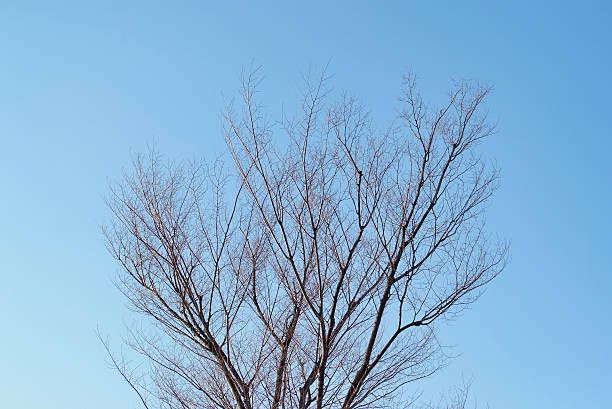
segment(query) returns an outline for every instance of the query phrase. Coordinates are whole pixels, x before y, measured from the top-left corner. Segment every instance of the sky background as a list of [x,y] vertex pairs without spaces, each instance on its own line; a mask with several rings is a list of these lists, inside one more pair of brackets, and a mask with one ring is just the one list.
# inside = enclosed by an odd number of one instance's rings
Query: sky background
[[144,151],[152,140],[168,158],[214,157],[224,152],[220,115],[224,103],[237,95],[241,70],[252,62],[263,65],[262,99],[272,110],[296,102],[302,73],[329,64],[335,90],[348,90],[362,98],[382,130],[395,115],[402,73],[410,69],[420,78],[420,87],[427,100],[440,101],[453,78],[473,78],[495,87],[488,104],[491,117],[498,121],[499,132],[481,148],[501,168],[502,184],[488,211],[488,229],[511,241],[511,263],[471,310],[442,330],[442,341],[453,346],[459,358],[421,387],[434,397],[466,378],[473,378],[472,392],[480,404],[500,409],[583,408],[612,408],[612,269],[610,265],[612,218],[610,99],[612,92],[612,10],[609,2],[529,1],[495,2],[488,1],[308,2],[277,2],[133,1],[41,2],[0,0],[0,406],[7,409],[137,408],[137,399],[108,364],[94,330],[99,327],[118,349],[123,325],[134,318],[111,281],[117,268],[105,247],[100,227],[110,215],[104,204],[109,182],[118,178],[134,154]]

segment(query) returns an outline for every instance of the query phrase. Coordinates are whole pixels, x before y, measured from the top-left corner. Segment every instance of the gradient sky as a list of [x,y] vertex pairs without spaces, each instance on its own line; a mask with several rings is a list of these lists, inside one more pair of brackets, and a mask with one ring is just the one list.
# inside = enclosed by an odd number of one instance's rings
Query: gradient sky
[[99,226],[110,217],[103,201],[109,180],[116,180],[132,155],[143,150],[154,139],[159,150],[170,158],[214,157],[225,149],[219,119],[224,102],[236,95],[241,69],[252,61],[263,66],[262,99],[273,109],[296,101],[301,74],[329,63],[336,90],[348,90],[361,97],[382,129],[393,116],[402,73],[410,69],[418,75],[425,99],[439,100],[454,78],[473,78],[495,86],[488,107],[500,130],[482,149],[502,170],[502,185],[489,210],[489,229],[512,242],[512,263],[474,307],[442,330],[442,340],[460,356],[447,368],[421,386],[433,396],[461,382],[462,377],[473,379],[472,391],[478,402],[498,409],[585,408],[612,408],[612,267],[612,210],[610,102],[612,91],[612,9],[608,2],[467,1],[329,2],[220,2],[212,7],[204,1],[67,1],[39,2],[0,0],[0,407],[8,409],[135,408],[137,399],[108,365],[94,331],[98,326],[118,348],[123,325],[135,319],[110,281],[117,268],[106,251]]

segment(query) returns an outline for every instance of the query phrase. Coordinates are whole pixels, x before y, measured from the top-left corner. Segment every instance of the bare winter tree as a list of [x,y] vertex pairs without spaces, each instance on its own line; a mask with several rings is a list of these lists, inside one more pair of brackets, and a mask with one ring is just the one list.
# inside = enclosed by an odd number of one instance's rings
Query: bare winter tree
[[[371,408],[388,406],[397,399],[409,406],[409,384],[432,374],[446,362],[433,324],[455,315],[478,297],[484,286],[500,273],[506,262],[506,245],[491,239],[483,230],[483,208],[495,189],[496,173],[473,151],[477,144],[494,131],[481,110],[489,89],[470,82],[457,82],[441,109],[430,109],[417,92],[413,75],[404,78],[400,117],[386,133],[375,132],[368,114],[356,99],[346,96],[329,103],[325,77],[307,86],[298,116],[271,123],[256,100],[257,77],[252,73],[243,80],[241,109],[228,109],[225,116],[225,134],[233,165],[229,171],[217,163],[184,165],[165,162],[155,153],[135,159],[133,171],[112,189],[109,202],[115,220],[105,230],[110,250],[121,266],[119,285],[135,310],[152,319],[153,327],[133,328],[127,343],[149,363],[141,372],[126,366],[121,359],[112,358],[117,369],[138,394],[144,407],[271,409]],[[465,406],[465,400],[457,399],[457,406]]]

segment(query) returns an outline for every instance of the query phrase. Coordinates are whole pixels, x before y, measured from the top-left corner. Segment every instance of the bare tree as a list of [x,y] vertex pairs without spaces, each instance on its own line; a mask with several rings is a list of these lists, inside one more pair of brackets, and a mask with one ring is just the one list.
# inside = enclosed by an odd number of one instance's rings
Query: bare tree
[[[490,89],[471,82],[457,82],[441,109],[430,109],[417,93],[414,76],[404,77],[399,118],[386,133],[374,131],[369,115],[355,98],[346,95],[331,103],[324,76],[306,86],[298,116],[274,122],[267,119],[262,106],[256,102],[257,76],[253,72],[243,80],[240,109],[225,112],[225,135],[234,170],[227,170],[220,164],[176,164],[163,161],[157,153],[135,159],[133,171],[112,189],[109,202],[115,220],[105,230],[110,250],[121,266],[119,285],[135,310],[152,319],[153,327],[131,329],[127,343],[150,364],[138,374],[113,357],[114,365],[137,392],[145,407],[271,409],[341,408],[346,409],[384,407],[399,399],[407,406],[407,384],[431,375],[445,363],[443,350],[437,341],[434,323],[455,315],[478,297],[482,290],[505,266],[507,248],[485,234],[482,210],[496,188],[496,172],[473,151],[477,143],[494,132],[481,108]],[[460,396],[455,406],[466,406]]]

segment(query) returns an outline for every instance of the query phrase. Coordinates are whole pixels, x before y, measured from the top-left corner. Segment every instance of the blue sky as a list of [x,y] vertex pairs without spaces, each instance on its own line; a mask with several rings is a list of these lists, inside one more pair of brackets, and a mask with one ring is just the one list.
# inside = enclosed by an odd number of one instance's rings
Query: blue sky
[[489,102],[490,116],[499,122],[499,131],[482,149],[502,169],[502,185],[489,210],[489,228],[512,242],[512,263],[474,307],[441,331],[444,343],[454,345],[459,358],[422,388],[433,395],[471,377],[474,397],[494,408],[611,408],[612,371],[612,270],[610,266],[612,218],[610,99],[612,92],[612,7],[606,2],[525,1],[503,2],[334,2],[220,2],[216,5],[193,1],[42,2],[0,1],[0,372],[0,406],[11,409],[136,408],[136,399],[108,365],[94,331],[98,325],[117,346],[123,325],[134,320],[111,280],[117,268],[105,249],[99,226],[109,217],[103,201],[109,181],[117,178],[132,156],[154,140],[160,151],[173,158],[212,157],[224,151],[220,115],[224,102],[236,95],[241,69],[253,61],[264,66],[263,98],[271,110],[292,104],[298,94],[301,74],[329,63],[336,90],[349,90],[362,98],[382,129],[393,116],[402,72],[410,69],[418,75],[424,95],[433,101],[442,97],[452,78],[473,78],[495,86]]

